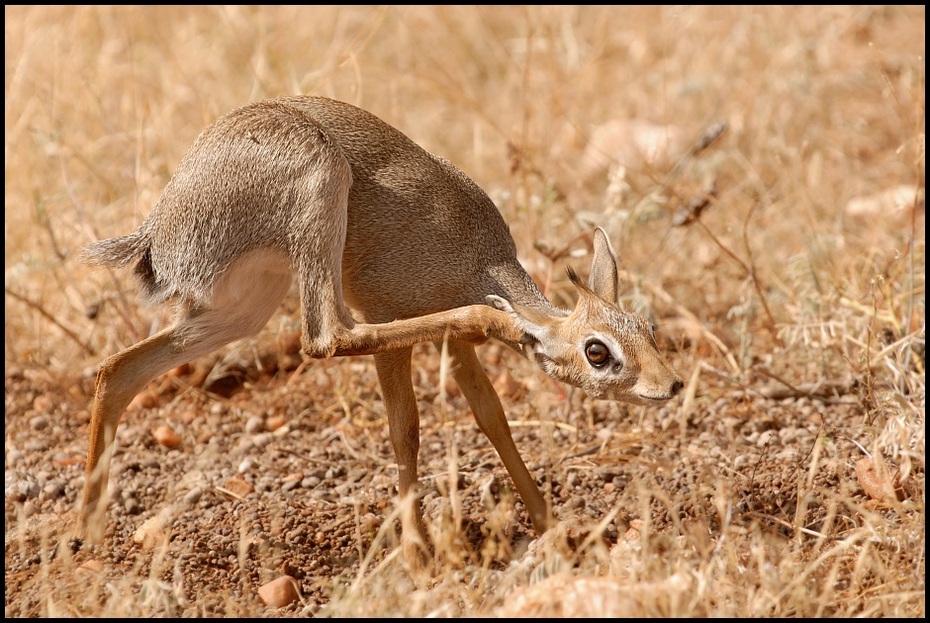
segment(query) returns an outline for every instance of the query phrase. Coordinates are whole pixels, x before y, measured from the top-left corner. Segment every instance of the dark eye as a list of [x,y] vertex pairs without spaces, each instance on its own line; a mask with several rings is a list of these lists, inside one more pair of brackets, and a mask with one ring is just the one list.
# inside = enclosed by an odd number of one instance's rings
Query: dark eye
[[588,343],[585,348],[585,355],[591,365],[598,368],[602,367],[610,360],[610,354],[608,349],[602,342],[594,340]]

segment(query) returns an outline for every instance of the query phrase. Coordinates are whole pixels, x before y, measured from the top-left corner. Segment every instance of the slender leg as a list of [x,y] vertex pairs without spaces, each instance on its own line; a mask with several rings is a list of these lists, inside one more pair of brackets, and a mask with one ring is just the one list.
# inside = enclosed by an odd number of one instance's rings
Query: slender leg
[[[86,475],[82,505],[74,536],[79,541],[101,542],[105,527],[103,516],[106,505],[105,497],[117,428],[123,412],[134,396],[152,380],[166,371],[204,355],[230,342],[255,333],[265,324],[289,288],[290,274],[269,273],[261,280],[249,281],[250,286],[237,298],[219,296],[224,306],[218,309],[189,310],[176,324],[107,359],[98,372],[90,425]],[[220,286],[232,285],[227,281]],[[232,273],[230,279],[238,276]]]
[[493,337],[510,345],[518,350],[523,350],[520,345],[523,335],[514,325],[509,314],[486,305],[470,305],[428,315],[384,323],[358,324],[341,332],[335,337],[333,345],[325,355],[308,353],[312,356],[347,356],[371,354],[410,347],[421,342],[441,342],[445,339],[479,343]]
[[175,350],[175,328],[171,327],[107,359],[98,372],[90,425],[89,440],[83,501],[76,535],[77,539],[95,542],[102,540],[105,523],[101,516],[107,502],[102,499],[107,487],[109,470],[118,423],[125,408],[137,393],[149,382],[164,372],[189,360],[187,353]]
[[473,345],[456,341],[448,341],[448,350],[452,360],[452,372],[456,381],[470,405],[479,427],[493,444],[507,469],[526,507],[536,532],[540,534],[546,531],[549,523],[549,513],[546,501],[526,467],[516,447],[499,398],[477,357]]
[[402,545],[405,562],[416,570],[423,567],[428,549],[428,537],[423,523],[420,505],[417,495],[417,465],[419,446],[419,417],[411,377],[411,348],[375,354],[376,368],[386,408],[390,435],[398,466],[399,487],[398,491],[401,502],[404,506],[402,513]]

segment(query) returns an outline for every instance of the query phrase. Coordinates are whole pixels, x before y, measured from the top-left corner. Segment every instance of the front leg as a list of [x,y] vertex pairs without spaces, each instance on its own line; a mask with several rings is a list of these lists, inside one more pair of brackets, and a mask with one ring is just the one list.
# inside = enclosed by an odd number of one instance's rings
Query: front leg
[[387,414],[390,436],[397,462],[399,483],[398,491],[402,506],[402,544],[404,560],[410,569],[416,573],[422,571],[427,561],[429,552],[429,540],[423,523],[420,502],[417,495],[418,481],[419,419],[415,395],[411,378],[411,348],[375,354],[375,363]]
[[550,513],[546,500],[526,466],[515,444],[500,400],[491,382],[480,363],[473,346],[467,343],[451,341],[447,344],[452,361],[452,374],[470,406],[479,427],[492,443],[513,480],[526,508],[535,530],[540,536],[550,526]]

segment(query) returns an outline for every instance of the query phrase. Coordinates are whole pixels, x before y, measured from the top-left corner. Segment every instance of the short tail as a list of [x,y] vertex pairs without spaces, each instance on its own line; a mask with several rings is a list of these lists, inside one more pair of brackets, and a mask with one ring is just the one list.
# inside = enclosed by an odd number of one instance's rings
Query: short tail
[[144,222],[140,228],[128,235],[103,240],[84,246],[81,250],[80,258],[85,264],[117,268],[124,267],[138,258],[133,272],[138,279],[149,302],[154,304],[162,302],[174,296],[175,292],[164,283],[159,281],[152,263],[151,240],[147,226]]
[[142,229],[138,229],[129,235],[102,240],[84,246],[81,250],[81,261],[89,265],[106,266],[117,268],[125,266],[148,251],[150,242],[148,237]]

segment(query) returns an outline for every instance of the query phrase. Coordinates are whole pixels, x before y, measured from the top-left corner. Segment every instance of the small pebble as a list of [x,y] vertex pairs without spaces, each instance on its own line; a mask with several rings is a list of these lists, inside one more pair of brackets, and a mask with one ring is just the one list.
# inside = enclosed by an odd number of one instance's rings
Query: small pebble
[[99,574],[103,569],[103,563],[96,559],[89,559],[80,565],[77,569],[78,573],[89,574]]
[[265,424],[263,418],[259,416],[255,415],[248,418],[248,419],[245,425],[245,432],[249,434],[256,434],[265,431]]
[[41,431],[47,428],[49,423],[48,418],[44,415],[36,415],[29,420],[29,424],[31,429],[35,431]]
[[278,608],[286,606],[296,601],[299,597],[296,580],[292,576],[285,575],[267,583],[258,589],[259,596],[263,603],[271,607]]
[[203,490],[199,487],[195,487],[184,495],[183,500],[186,505],[192,505],[199,501],[203,494]]
[[33,409],[39,412],[48,412],[52,407],[52,399],[47,395],[40,395],[34,399],[33,404]]
[[166,448],[173,449],[180,445],[181,439],[179,435],[170,427],[166,425],[162,425],[153,430],[152,433],[158,443]]

